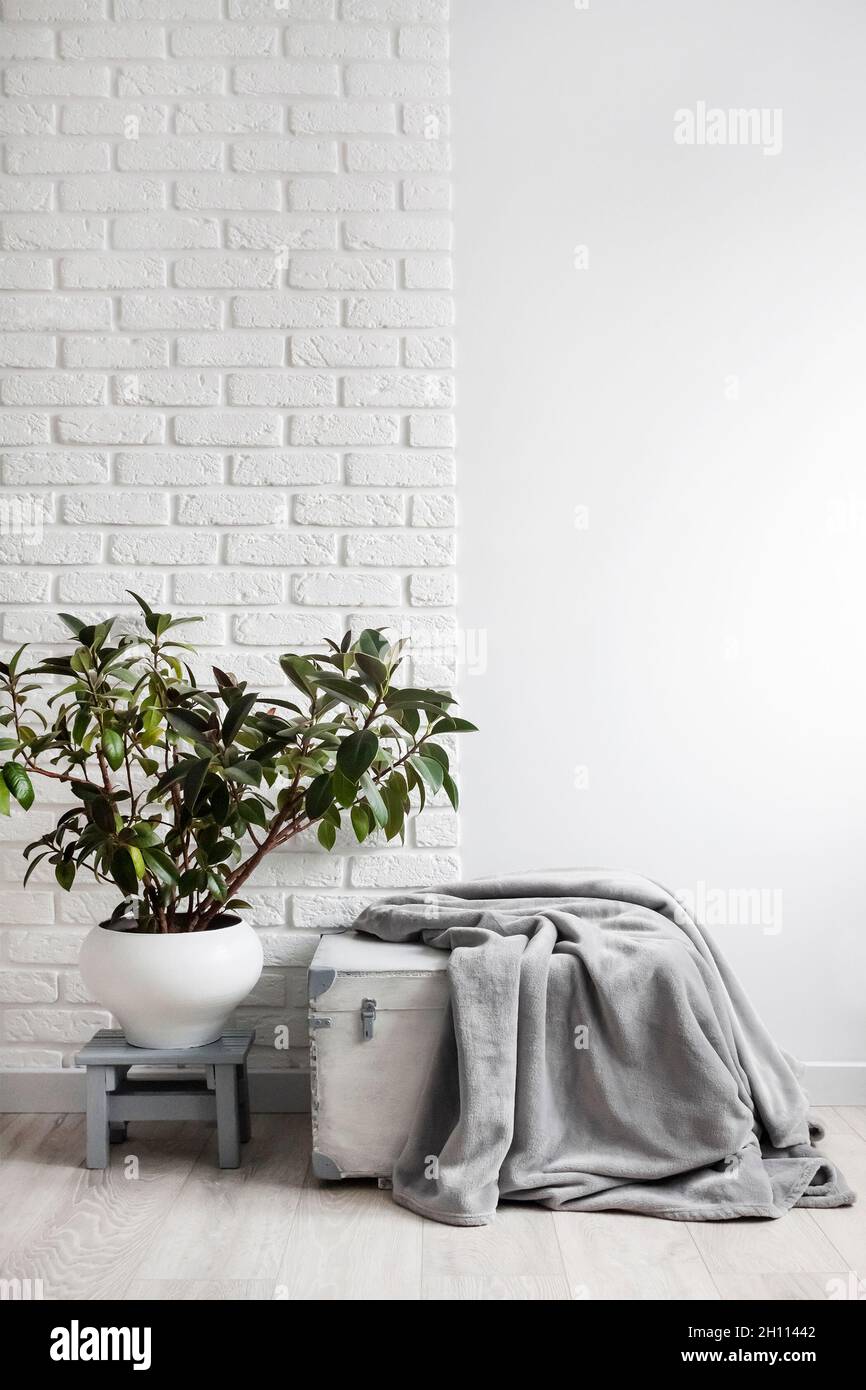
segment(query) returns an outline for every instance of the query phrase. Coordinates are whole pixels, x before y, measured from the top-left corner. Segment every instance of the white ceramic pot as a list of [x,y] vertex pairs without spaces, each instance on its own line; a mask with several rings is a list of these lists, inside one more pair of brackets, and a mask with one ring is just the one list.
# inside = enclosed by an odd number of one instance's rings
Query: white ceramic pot
[[221,1036],[229,1017],[258,981],[264,961],[260,939],[250,925],[231,914],[223,914],[209,930],[190,933],[150,934],[114,929],[107,923],[94,927],[83,943],[79,963],[83,979],[92,996],[116,1016],[130,1045],[153,1048],[185,1048],[208,1044]]

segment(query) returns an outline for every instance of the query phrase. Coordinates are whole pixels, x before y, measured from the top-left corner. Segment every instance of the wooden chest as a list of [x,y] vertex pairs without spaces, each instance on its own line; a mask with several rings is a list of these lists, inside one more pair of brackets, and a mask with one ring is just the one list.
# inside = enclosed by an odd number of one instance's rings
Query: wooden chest
[[351,1176],[389,1177],[405,1141],[439,1036],[448,993],[448,953],[418,944],[391,944],[353,932],[329,934],[322,938],[309,970],[313,1154],[313,1172],[321,1179],[338,1179]]

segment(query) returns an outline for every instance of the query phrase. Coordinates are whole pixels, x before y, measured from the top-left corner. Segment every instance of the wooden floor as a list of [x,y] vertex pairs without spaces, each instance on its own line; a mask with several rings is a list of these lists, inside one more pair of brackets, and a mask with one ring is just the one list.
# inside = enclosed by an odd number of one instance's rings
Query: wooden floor
[[[128,1143],[113,1150],[110,1170],[90,1173],[83,1165],[84,1116],[4,1115],[0,1121],[0,1278],[41,1280],[44,1299],[528,1300],[697,1299],[821,1300],[856,1289],[856,1279],[866,1279],[866,1204],[839,1210],[795,1210],[776,1222],[677,1223],[623,1214],[574,1214],[505,1204],[491,1227],[457,1229],[422,1220],[399,1208],[373,1183],[320,1184],[309,1173],[308,1116],[254,1116],[254,1137],[237,1172],[215,1167],[215,1132],[199,1124],[135,1124]],[[829,1134],[823,1148],[838,1161],[853,1187],[866,1194],[866,1107],[821,1110]]]

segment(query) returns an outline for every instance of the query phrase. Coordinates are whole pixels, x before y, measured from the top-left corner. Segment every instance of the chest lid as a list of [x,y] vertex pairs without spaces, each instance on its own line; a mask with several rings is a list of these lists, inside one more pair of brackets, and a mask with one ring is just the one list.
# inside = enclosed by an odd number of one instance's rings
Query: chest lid
[[377,1010],[443,1009],[447,998],[449,953],[417,943],[391,943],[352,931],[324,935],[309,967],[309,998],[314,1007],[329,1013],[359,1009],[365,1000],[374,1000]]

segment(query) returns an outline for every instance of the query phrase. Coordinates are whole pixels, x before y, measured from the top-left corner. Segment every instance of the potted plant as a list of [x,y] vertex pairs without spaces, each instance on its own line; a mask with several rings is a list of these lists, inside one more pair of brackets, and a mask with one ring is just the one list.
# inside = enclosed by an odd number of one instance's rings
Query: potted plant
[[[93,625],[66,613],[59,615],[72,634],[72,650],[23,669],[23,646],[0,669],[0,748],[6,756],[0,777],[0,813],[9,814],[12,797],[26,810],[34,803],[33,775],[64,785],[72,801],[52,830],[28,846],[25,882],[46,857],[61,888],[71,890],[81,870],[116,887],[121,899],[110,919],[93,928],[83,944],[80,965],[90,990],[120,1021],[131,1044],[152,1047],[192,1047],[218,1038],[230,1013],[252,988],[261,973],[262,953],[257,933],[238,915],[247,905],[238,894],[263,857],[316,826],[319,844],[329,852],[345,819],[360,843],[375,832],[402,841],[409,812],[442,789],[456,808],[457,790],[440,737],[475,727],[447,712],[455,701],[447,692],[394,685],[407,642],[389,643],[378,629],[326,643],[323,654],[280,656],[280,666],[293,687],[292,700],[261,696],[231,674],[215,667],[213,688],[199,686],[186,658],[195,648],[177,638],[180,625],[201,620],[158,613],[134,593],[143,618],[143,632],[113,637],[114,618]],[[33,697],[47,695],[40,710]]]

